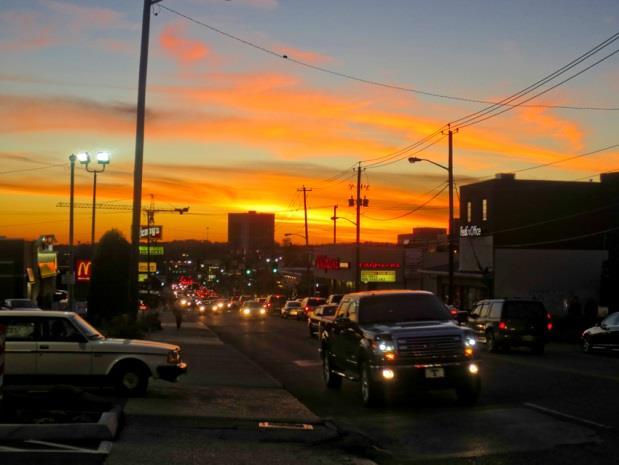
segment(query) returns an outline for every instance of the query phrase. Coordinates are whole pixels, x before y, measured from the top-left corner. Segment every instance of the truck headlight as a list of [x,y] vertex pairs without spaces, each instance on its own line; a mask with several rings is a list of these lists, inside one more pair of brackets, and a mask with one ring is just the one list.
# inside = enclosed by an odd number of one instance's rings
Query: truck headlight
[[464,345],[467,347],[476,347],[477,343],[475,338],[471,336],[466,336],[464,340]]
[[171,364],[175,364],[180,363],[181,359],[181,355],[179,350],[172,350],[168,352],[167,361],[167,362]]
[[373,345],[374,350],[377,352],[382,353],[395,352],[395,344],[391,341],[376,341]]

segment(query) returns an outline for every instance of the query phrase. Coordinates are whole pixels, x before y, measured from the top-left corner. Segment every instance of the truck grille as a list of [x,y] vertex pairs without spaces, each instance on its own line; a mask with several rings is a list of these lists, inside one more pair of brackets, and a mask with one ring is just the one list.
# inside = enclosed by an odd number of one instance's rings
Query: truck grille
[[464,355],[464,350],[461,336],[457,335],[452,335],[448,336],[432,336],[401,338],[397,339],[400,358],[410,359],[421,362],[430,360],[432,361],[461,359]]

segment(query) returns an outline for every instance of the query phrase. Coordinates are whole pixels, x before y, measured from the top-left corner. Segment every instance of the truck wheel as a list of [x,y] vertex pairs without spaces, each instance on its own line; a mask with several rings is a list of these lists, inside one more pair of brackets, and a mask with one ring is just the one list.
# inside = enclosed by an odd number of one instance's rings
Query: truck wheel
[[494,353],[498,352],[498,346],[493,332],[489,330],[486,334],[486,347],[488,352]]
[[327,352],[323,357],[323,378],[326,386],[331,389],[340,389],[342,382],[342,377],[339,375],[333,372],[331,365],[330,358]]
[[381,385],[371,379],[370,370],[368,365],[364,364],[361,371],[361,395],[363,404],[367,407],[376,407],[381,406],[384,402],[384,391]]
[[120,394],[131,397],[145,395],[148,387],[149,377],[146,368],[137,363],[123,363],[113,370],[112,378],[115,389]]
[[481,390],[481,382],[479,378],[474,379],[476,380],[470,380],[462,384],[456,388],[456,392],[459,403],[463,405],[470,406],[475,405],[479,397]]

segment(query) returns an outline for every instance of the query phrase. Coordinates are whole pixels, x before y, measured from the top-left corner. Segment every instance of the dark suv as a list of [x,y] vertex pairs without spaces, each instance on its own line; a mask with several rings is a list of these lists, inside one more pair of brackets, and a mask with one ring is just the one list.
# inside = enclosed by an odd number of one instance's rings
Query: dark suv
[[548,337],[548,331],[553,327],[542,302],[531,300],[505,299],[490,299],[478,302],[470,314],[468,324],[475,332],[479,340],[486,343],[486,347],[489,352],[496,352],[501,349],[506,349],[517,346],[527,346],[536,354],[543,354]]
[[368,406],[380,404],[386,392],[399,387],[405,388],[434,389],[455,388],[460,401],[470,405],[477,400],[481,388],[476,340],[472,331],[457,324],[437,297],[430,292],[398,290],[394,291],[373,291],[348,294],[342,299],[332,322],[325,322],[321,334],[321,348],[324,380],[328,388],[339,388],[343,378],[360,381],[363,404]]

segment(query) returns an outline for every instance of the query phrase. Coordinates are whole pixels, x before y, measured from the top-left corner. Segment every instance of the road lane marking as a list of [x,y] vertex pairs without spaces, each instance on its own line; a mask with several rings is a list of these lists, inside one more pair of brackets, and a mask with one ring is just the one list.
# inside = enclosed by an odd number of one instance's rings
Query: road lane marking
[[598,428],[609,430],[615,429],[611,426],[607,425],[590,420],[579,417],[555,410],[535,404],[531,403],[524,403],[523,405],[538,411],[559,417],[574,421],[591,426]]
[[310,367],[319,366],[323,363],[319,360],[296,360],[292,362],[299,367]]

